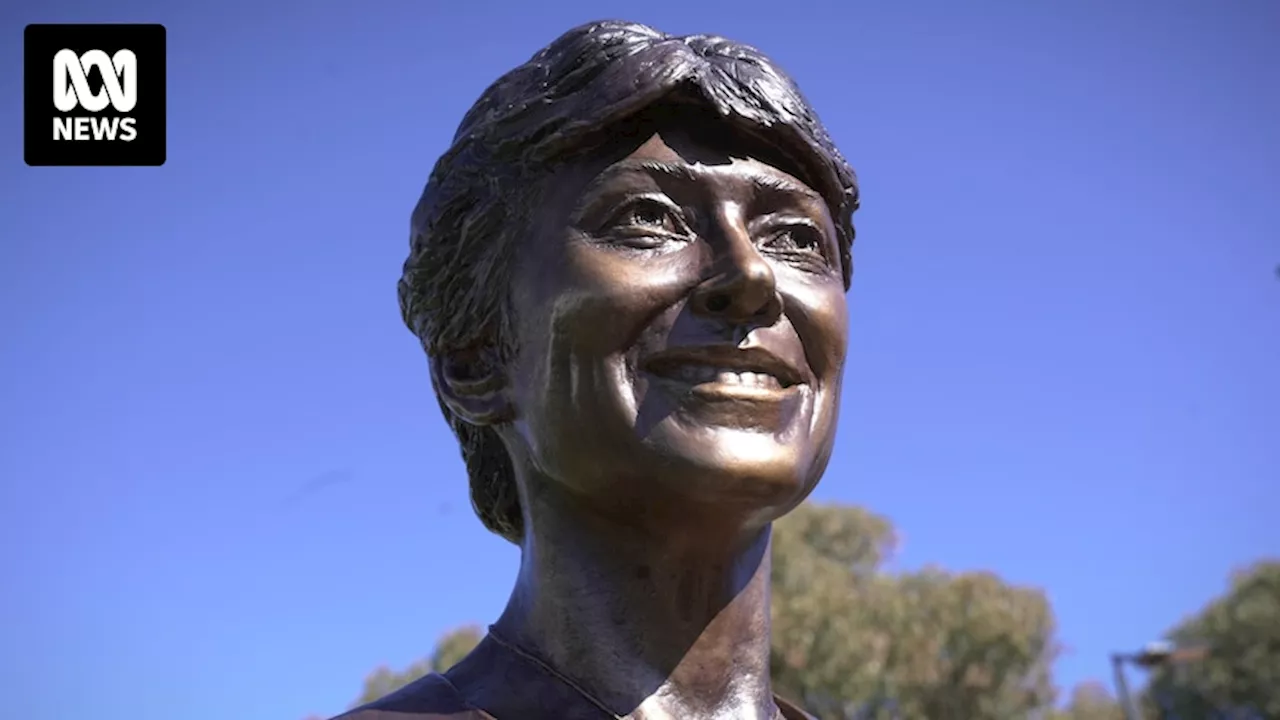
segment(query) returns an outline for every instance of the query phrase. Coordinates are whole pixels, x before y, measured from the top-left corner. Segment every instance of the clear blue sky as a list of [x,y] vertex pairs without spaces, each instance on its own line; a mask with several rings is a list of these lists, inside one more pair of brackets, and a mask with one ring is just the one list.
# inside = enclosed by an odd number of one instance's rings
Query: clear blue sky
[[[424,357],[399,321],[394,292],[413,203],[462,114],[489,82],[575,23],[614,15],[677,32],[714,32],[762,46],[798,78],[860,175],[864,196],[851,301],[852,341],[837,454],[816,497],[867,505],[893,518],[905,538],[900,565],[984,569],[1048,590],[1070,651],[1057,668],[1063,684],[1108,675],[1106,653],[1143,644],[1223,589],[1230,569],[1280,549],[1280,91],[1280,5],[1269,0],[1110,2],[751,3],[645,2],[112,2],[5,3],[0,81],[0,328],[0,578],[0,670],[6,718],[117,720],[287,720],[341,710],[376,663],[407,664],[452,625],[495,618],[508,593],[518,554],[470,515],[463,467],[431,394]],[[30,21],[162,21],[169,29],[169,161],[157,168],[29,169],[21,161],[21,29]],[[438,588],[428,579],[443,572],[469,580]]]

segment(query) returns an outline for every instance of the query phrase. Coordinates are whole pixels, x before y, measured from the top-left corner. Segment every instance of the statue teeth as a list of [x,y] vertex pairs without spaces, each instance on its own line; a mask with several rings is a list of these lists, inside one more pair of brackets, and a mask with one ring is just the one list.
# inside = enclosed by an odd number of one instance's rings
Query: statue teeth
[[690,382],[699,383],[709,383],[713,382],[730,385],[740,385],[750,387],[773,388],[780,388],[781,384],[774,376],[764,372],[748,371],[743,371],[727,368],[697,365],[685,365],[680,368],[679,375],[680,379]]

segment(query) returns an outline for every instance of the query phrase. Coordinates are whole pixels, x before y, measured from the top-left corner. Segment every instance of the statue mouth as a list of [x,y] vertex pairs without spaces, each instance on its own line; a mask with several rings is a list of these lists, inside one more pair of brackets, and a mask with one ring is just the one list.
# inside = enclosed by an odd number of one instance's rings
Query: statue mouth
[[761,348],[740,348],[728,346],[706,346],[670,349],[650,356],[642,365],[644,370],[659,379],[693,388],[701,394],[709,392],[744,397],[771,397],[807,384],[802,372],[776,355]]
[[666,379],[678,380],[691,384],[716,383],[758,388],[780,390],[784,388],[783,382],[775,376],[759,370],[740,371],[731,368],[694,364],[681,364],[669,368],[667,372],[655,374]]

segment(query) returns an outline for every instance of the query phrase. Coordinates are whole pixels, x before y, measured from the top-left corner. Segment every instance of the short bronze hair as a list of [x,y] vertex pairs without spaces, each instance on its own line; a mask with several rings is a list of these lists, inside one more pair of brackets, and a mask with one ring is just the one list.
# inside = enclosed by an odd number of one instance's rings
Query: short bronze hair
[[[465,115],[448,150],[438,159],[412,216],[410,252],[397,287],[402,316],[433,362],[445,354],[486,348],[505,362],[514,355],[508,292],[516,246],[530,224],[524,213],[533,206],[543,178],[561,161],[606,141],[609,128],[674,100],[698,105],[738,131],[778,148],[803,168],[803,178],[824,196],[835,222],[846,290],[851,278],[852,216],[859,203],[856,176],[793,81],[757,49],[712,35],[672,36],[640,24],[605,20],[575,27],[492,84]],[[518,544],[523,534],[523,520],[510,457],[494,429],[474,426],[455,416],[441,400],[441,409],[458,440],[469,475],[472,505],[486,528]]]

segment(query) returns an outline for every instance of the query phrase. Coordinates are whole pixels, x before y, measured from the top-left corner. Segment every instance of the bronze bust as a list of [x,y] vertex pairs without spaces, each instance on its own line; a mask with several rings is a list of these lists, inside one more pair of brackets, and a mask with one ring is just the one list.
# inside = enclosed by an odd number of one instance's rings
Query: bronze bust
[[847,340],[847,299],[858,194],[855,176],[792,80],[755,49],[714,36],[674,37],[632,22],[598,22],[572,29],[492,85],[465,116],[450,148],[436,164],[412,218],[411,251],[398,287],[404,320],[427,351],[433,387],[465,458],[474,508],[486,527],[521,547],[521,569],[506,609],[476,650],[458,665],[344,715],[344,720],[791,719],[809,716],[772,693],[769,678],[770,523],[800,503],[818,482],[832,453]]

